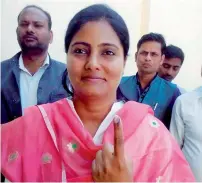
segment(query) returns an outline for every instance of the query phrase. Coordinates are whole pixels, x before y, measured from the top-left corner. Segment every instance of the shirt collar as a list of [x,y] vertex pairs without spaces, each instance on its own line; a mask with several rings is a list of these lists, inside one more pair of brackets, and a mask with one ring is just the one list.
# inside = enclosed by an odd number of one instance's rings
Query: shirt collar
[[[22,53],[19,58],[19,68],[22,70],[26,72],[27,72],[29,71],[25,68],[22,56]],[[45,66],[48,66],[50,63],[50,59],[48,53],[46,57],[46,58],[42,66],[41,67],[41,68]]]
[[[138,86],[141,87],[141,84],[139,79],[138,72],[136,74],[136,81]],[[157,72],[156,74],[148,84],[145,88],[149,88],[151,84],[155,79],[157,76]]]

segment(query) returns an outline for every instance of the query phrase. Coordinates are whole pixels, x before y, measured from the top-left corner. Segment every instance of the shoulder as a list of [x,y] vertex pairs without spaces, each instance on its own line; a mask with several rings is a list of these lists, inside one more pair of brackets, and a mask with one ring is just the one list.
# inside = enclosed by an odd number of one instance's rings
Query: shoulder
[[[26,172],[29,164],[25,164],[30,162],[30,156],[34,157],[34,161],[31,161],[33,171],[32,171],[30,175],[34,175],[35,178],[38,174],[38,170],[40,170],[40,164],[41,156],[45,146],[46,148],[47,140],[50,135],[47,130],[44,121],[40,112],[37,106],[35,106],[25,109],[25,115],[21,117],[8,123],[1,125],[1,138],[2,138],[1,142],[2,152],[1,156],[2,164],[2,171],[5,176],[11,181],[18,181],[20,182],[24,180],[32,180],[28,176],[27,179],[22,178],[22,172]],[[13,161],[8,163],[10,156],[16,155],[15,158],[11,159]],[[22,164],[27,166],[21,166]],[[27,172],[27,176],[28,174],[31,172]],[[32,179],[35,180],[37,179]]]
[[163,79],[158,76],[157,75],[159,82],[161,82],[162,85],[164,85],[164,87],[170,90],[178,90],[178,89],[177,85]]
[[133,121],[134,121],[133,124],[138,123],[138,124],[142,122],[142,121],[147,114],[149,114],[153,115],[153,111],[151,107],[148,105],[140,103],[133,101],[129,101],[125,103],[122,108],[119,112],[119,113],[125,120],[130,122]]
[[[186,105],[188,105],[194,102],[194,100],[200,97],[199,93],[197,93],[201,90],[199,90],[200,88],[197,89],[190,92],[185,93],[178,97],[176,101],[176,103]],[[201,91],[201,98],[202,96],[202,89]]]
[[[16,62],[17,62],[21,53],[22,52],[19,52],[12,57],[8,59],[2,61],[1,64],[1,69],[3,73],[4,71],[6,72],[9,70],[5,70],[11,68],[15,66],[16,66]],[[13,64],[14,61],[15,64]]]
[[150,106],[146,104],[141,103],[133,101],[130,101],[126,102],[123,106],[125,110],[130,110],[131,108],[131,112],[134,112],[133,110],[137,111],[136,112],[137,114],[139,110],[140,111],[144,111],[148,112],[149,111],[150,113]]
[[122,77],[120,84],[120,85],[124,84],[122,85],[133,82],[136,78],[136,76],[134,75],[130,76],[126,76]]
[[[197,93],[196,91],[191,91],[193,92],[188,92],[183,94],[176,98],[174,105],[172,114],[173,116],[175,115],[179,115],[183,118],[182,119],[189,119],[192,114],[195,110],[195,104],[197,104],[198,97],[199,99],[200,97]],[[186,120],[184,120],[185,123]],[[202,97],[202,94],[201,96]]]
[[[123,107],[123,113],[126,115],[123,117],[129,121],[130,121],[130,128],[132,132],[130,133],[134,133],[134,129],[132,129],[133,127],[135,128],[137,127],[136,133],[137,131],[139,135],[142,136],[142,135],[146,137],[148,134],[149,139],[147,140],[152,141],[155,139],[157,139],[163,142],[162,145],[163,148],[164,146],[166,141],[171,140],[172,142],[172,139],[169,132],[165,126],[160,120],[155,117],[153,111],[151,107],[145,104],[140,103],[132,101],[128,101],[130,102],[126,102]],[[135,125],[133,124],[137,123],[137,125]]]
[[163,90],[166,94],[168,96],[172,96],[173,98],[177,98],[180,94],[181,96],[181,93],[177,85],[163,79],[158,76],[157,75],[158,79],[159,84],[160,82],[161,90]]
[[8,71],[11,71],[13,67],[12,62],[12,60],[10,59],[6,60],[5,60],[1,62],[1,77],[2,81],[1,81],[2,83],[9,74],[10,76],[10,72]]
[[58,121],[57,119],[65,118],[65,117],[69,115],[71,110],[69,105],[68,102],[67,98],[63,98],[56,101],[57,102],[43,104],[38,106],[39,111],[40,111],[43,117],[43,114],[44,116],[43,111],[45,111],[45,115],[47,115],[50,120],[53,121],[55,120]]
[[45,72],[46,74],[46,78],[47,76],[49,77],[51,76],[53,80],[54,81],[58,82],[59,81],[62,79],[64,71],[66,70],[66,65],[63,63],[50,58],[50,63],[48,67]]
[[24,136],[23,133],[29,134],[30,133],[35,134],[33,133],[38,133],[39,129],[41,129],[42,126],[45,126],[43,124],[44,119],[42,113],[40,109],[40,106],[41,106],[48,111],[56,110],[59,111],[64,105],[66,99],[63,99],[53,103],[48,103],[40,105],[36,106],[32,106],[25,109],[24,114],[23,116],[16,119],[8,123],[1,125],[2,129],[2,134],[4,137],[5,139],[6,135],[8,138],[10,133],[11,135],[12,133],[12,137],[15,138],[14,136],[18,137],[23,136]]
[[185,89],[179,86],[178,87],[179,91],[180,89],[181,94],[183,94],[187,92]]
[[[172,173],[174,167],[174,171],[178,170],[177,165],[180,161],[183,166],[181,171],[186,172],[190,172],[186,170],[188,165],[178,145],[165,126],[161,121],[156,118],[151,114],[147,112],[142,120],[138,124],[135,128],[132,124],[137,121],[130,121],[131,125],[122,130],[130,130],[131,133],[125,137],[125,145],[128,149],[127,154],[136,162],[136,166],[137,170],[142,166],[146,167],[143,173],[136,175],[136,179],[147,181],[155,181],[156,177],[161,176],[164,181],[174,181],[175,179],[179,181],[184,179],[177,179],[178,173],[173,175]],[[152,177],[145,179],[144,175],[148,175],[152,174],[153,178]],[[134,111],[134,115],[136,114]]]
[[[22,134],[26,132],[28,134],[31,132],[36,132],[38,127],[40,126],[38,122],[41,118],[40,111],[39,111],[37,106],[34,106],[30,107],[25,110],[25,114],[23,116],[16,119],[8,123],[1,125],[2,129],[2,138],[6,138],[10,136],[11,139],[11,137],[15,138],[15,136],[17,137],[21,137]],[[12,135],[12,136],[10,135],[11,133]]]
[[66,64],[63,63],[59,61],[55,60],[51,58],[50,59],[52,63],[51,64],[55,67],[59,69],[63,69],[64,71],[66,68]]
[[144,118],[139,129],[139,132],[143,138],[147,138],[148,139],[148,143],[145,147],[145,152],[159,152],[163,151],[171,155],[172,153],[172,151],[174,151],[177,149],[179,149],[177,144],[172,136],[163,123],[158,119],[152,115],[148,113]]
[[4,69],[9,69],[7,68],[12,67],[12,63],[11,65],[12,61],[12,58],[6,60],[3,60],[1,63],[1,70],[4,71],[6,70]]
[[8,60],[3,60],[1,63],[1,67],[5,67],[10,64],[11,60],[12,59],[6,59]]
[[[171,136],[163,123],[153,115],[153,110],[147,105],[142,104],[132,101],[130,101],[124,104],[125,109],[121,115],[120,116],[123,122],[124,132],[126,134],[132,138],[136,139],[136,146],[139,147],[138,153],[136,152],[135,152],[137,156],[142,156],[153,151],[159,150],[163,149],[163,150],[171,148],[173,144],[173,140]],[[142,142],[144,138],[144,143],[142,143]]]

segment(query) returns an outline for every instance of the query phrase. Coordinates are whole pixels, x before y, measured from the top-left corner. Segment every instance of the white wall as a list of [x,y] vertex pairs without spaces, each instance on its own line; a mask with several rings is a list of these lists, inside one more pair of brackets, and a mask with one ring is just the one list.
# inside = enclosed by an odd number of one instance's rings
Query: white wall
[[[188,90],[193,89],[201,84],[200,70],[202,63],[202,58],[201,54],[202,48],[202,0],[126,0],[1,0],[2,7],[1,16],[1,61],[11,57],[20,50],[17,41],[15,32],[17,25],[17,17],[22,8],[27,5],[34,4],[40,6],[49,12],[52,18],[53,24],[54,40],[50,47],[49,51],[52,57],[65,63],[64,43],[63,43],[65,31],[70,20],[74,15],[77,12],[81,9],[93,3],[105,3],[109,5],[121,14],[129,28],[131,45],[129,53],[129,56],[125,70],[125,75],[130,75],[136,73],[137,69],[134,60],[134,55],[136,51],[136,45],[142,33],[141,24],[142,17],[144,13],[142,15],[142,2],[151,1],[150,16],[149,18],[150,22],[145,22],[149,24],[148,32],[151,31],[162,33],[166,38],[168,43],[171,43],[181,47],[185,53],[185,61],[179,75],[176,79],[175,82]],[[145,14],[148,13],[146,8],[145,10]]]
[[174,82],[187,89],[190,90],[198,86],[202,85],[201,71],[202,61],[202,1],[200,0],[151,0],[150,21],[149,31],[152,31],[162,33],[165,37],[168,44],[173,44],[182,48],[185,54],[185,58],[184,63],[179,73]]

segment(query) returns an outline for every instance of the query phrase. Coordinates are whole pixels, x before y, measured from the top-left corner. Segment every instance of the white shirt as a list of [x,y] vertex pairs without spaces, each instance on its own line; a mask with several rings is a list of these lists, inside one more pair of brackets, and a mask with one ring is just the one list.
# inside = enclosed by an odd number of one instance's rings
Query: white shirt
[[[104,133],[113,120],[115,116],[116,113],[123,107],[124,103],[125,102],[122,101],[114,103],[111,109],[111,110],[105,118],[101,124],[96,132],[95,136],[93,137],[93,141],[96,145],[100,145],[102,142]],[[67,99],[72,109],[75,113],[77,117],[83,126],[84,127],[83,123],[80,118],[76,112],[76,110],[75,110],[73,102],[71,100]]]
[[174,82],[172,83],[175,84],[176,84],[181,94],[183,94],[187,92],[185,89],[179,86]]
[[202,182],[202,86],[197,89],[191,92],[187,93],[184,94],[177,98],[177,99],[173,108],[172,116],[171,121],[170,130],[173,135],[176,139],[184,154],[187,160],[188,161],[197,181],[198,181]]
[[179,86],[177,86],[180,91],[181,94],[183,94],[187,92],[185,89]]
[[39,68],[37,72],[33,75],[26,69],[23,62],[22,55],[20,55],[19,59],[20,77],[20,93],[21,103],[22,113],[23,113],[25,108],[32,106],[37,104],[37,95],[38,85],[41,78],[49,64],[49,56],[47,55],[43,65]]

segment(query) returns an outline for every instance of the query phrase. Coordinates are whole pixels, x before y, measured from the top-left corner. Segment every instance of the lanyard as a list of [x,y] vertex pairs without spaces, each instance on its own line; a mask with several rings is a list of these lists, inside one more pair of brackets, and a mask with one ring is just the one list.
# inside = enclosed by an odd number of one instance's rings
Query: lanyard
[[138,83],[137,87],[138,86],[137,88],[138,92],[138,102],[142,103],[146,95],[149,90],[150,86],[148,86],[141,92],[140,86],[141,87]]

